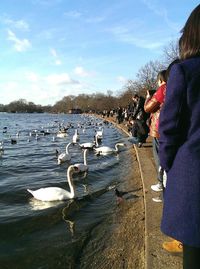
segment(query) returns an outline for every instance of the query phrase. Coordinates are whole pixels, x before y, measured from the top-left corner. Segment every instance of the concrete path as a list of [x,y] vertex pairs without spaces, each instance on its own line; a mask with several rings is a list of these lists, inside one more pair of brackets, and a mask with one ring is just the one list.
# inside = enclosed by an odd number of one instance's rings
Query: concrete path
[[[152,139],[148,138],[146,143],[140,148],[134,146],[136,153],[140,171],[144,194],[145,218],[145,269],[182,269],[182,254],[171,254],[166,251],[162,248],[162,242],[167,241],[173,240],[162,233],[160,229],[160,225],[162,213],[162,208],[163,204],[152,201],[152,197],[156,197],[160,194],[151,190],[151,185],[157,183],[157,176],[155,164],[153,156],[152,143]],[[129,133],[127,131],[127,127],[123,124],[117,124],[112,120],[111,120],[117,127],[125,132],[129,137]],[[133,269],[139,269],[138,267]]]
[[143,183],[144,192],[145,214],[145,261],[145,269],[182,269],[182,254],[174,255],[167,253],[162,247],[162,243],[165,241],[170,241],[171,239],[163,234],[160,230],[160,224],[162,213],[162,203],[157,203],[151,200],[152,198],[158,196],[159,193],[152,191],[150,187],[151,185],[156,183],[156,171],[153,156],[151,139],[148,139],[146,144],[141,148],[134,147],[136,152],[141,174],[141,178]]

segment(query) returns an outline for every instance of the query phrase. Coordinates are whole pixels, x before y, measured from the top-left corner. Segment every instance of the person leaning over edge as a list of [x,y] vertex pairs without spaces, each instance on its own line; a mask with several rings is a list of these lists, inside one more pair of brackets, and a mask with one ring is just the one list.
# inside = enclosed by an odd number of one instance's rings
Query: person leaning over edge
[[165,234],[182,242],[183,244],[183,269],[200,269],[200,4],[192,12],[186,22],[179,40],[179,52],[181,62],[172,66],[167,84],[166,97],[160,116],[159,130],[160,136],[159,156],[161,166],[167,173],[167,181],[164,198],[163,214],[161,224],[161,229]]

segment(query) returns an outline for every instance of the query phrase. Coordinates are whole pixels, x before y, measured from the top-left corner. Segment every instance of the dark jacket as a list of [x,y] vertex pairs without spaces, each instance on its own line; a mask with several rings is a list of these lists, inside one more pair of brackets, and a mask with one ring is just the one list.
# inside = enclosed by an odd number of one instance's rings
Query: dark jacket
[[132,114],[132,119],[135,119],[142,120],[146,121],[148,117],[148,112],[147,114],[144,110],[144,105],[145,101],[144,97],[140,96],[136,104],[135,105],[134,110]]
[[160,145],[159,150],[160,164],[167,172],[167,184],[164,199],[163,217],[161,227],[162,231],[169,236],[178,240],[189,246],[200,247],[200,56],[182,61],[181,63],[177,64],[172,67],[167,85],[165,102],[161,111],[159,127],[160,139],[159,138]]
[[131,131],[133,137],[134,137],[138,138],[138,142],[145,143],[148,136],[148,131],[149,131],[148,127],[144,121],[136,120],[135,121],[130,131]]

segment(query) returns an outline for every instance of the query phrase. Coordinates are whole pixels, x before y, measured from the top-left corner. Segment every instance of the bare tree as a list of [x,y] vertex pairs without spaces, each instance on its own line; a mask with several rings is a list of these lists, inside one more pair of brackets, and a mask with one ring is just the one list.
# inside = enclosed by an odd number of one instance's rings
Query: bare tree
[[146,90],[149,90],[156,89],[157,85],[157,78],[158,72],[165,68],[165,67],[161,62],[157,61],[150,61],[138,71],[137,76],[136,84],[137,92],[138,92],[142,95],[144,95],[145,92],[146,94]]
[[178,58],[179,58],[179,49],[178,40],[174,40],[170,41],[168,45],[164,47],[164,57],[163,55],[164,60],[164,64],[167,66],[174,60]]

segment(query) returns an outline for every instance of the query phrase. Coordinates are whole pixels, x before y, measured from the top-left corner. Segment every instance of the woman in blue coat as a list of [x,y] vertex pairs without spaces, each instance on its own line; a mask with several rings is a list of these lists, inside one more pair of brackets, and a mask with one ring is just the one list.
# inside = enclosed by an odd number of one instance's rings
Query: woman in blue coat
[[183,243],[183,269],[189,269],[200,268],[200,4],[191,13],[182,31],[182,35],[179,41],[179,45],[180,63],[173,65],[171,69],[167,86],[165,103],[161,112],[159,125],[160,139],[159,155],[161,167],[165,169],[167,173],[167,184],[164,198],[163,217],[162,216],[161,230],[167,235],[174,238]]

